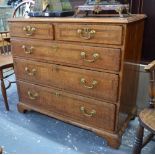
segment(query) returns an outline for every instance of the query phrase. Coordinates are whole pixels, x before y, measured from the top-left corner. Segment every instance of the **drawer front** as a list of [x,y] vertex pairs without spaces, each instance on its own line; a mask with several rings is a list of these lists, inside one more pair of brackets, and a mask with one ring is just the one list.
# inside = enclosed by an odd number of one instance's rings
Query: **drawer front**
[[32,108],[33,106],[35,107],[42,110],[47,112],[48,115],[51,111],[51,114],[55,113],[72,120],[79,122],[82,124],[92,126],[96,128],[100,128],[113,131],[114,129],[115,118],[115,114],[116,108],[115,110],[115,105],[109,103],[103,102],[75,95],[69,94],[63,91],[59,91],[54,89],[50,89],[43,87],[38,86],[29,84],[28,83],[18,82],[18,86],[20,94],[20,100],[22,103],[29,104]]
[[15,22],[17,23],[12,23],[8,26],[10,26],[10,30],[11,36],[15,37],[14,36],[30,38],[47,39],[53,39],[53,26],[50,24],[35,23],[25,22]]
[[91,68],[108,70],[113,71],[119,71],[120,67],[121,55],[120,49],[116,49],[99,47],[88,46],[72,44],[68,44],[52,43],[49,41],[33,40],[17,39],[13,39],[12,42],[12,47],[13,55],[22,57],[36,59],[45,60],[58,63],[62,63],[74,65],[90,67]]
[[40,84],[57,87],[63,89],[73,92],[97,98],[102,99],[113,101],[117,101],[118,79],[118,75],[100,72],[81,69],[69,67],[66,67],[58,65],[42,63],[37,62],[33,61],[28,61],[20,59],[15,59],[14,61],[15,63],[16,75],[18,79],[21,79],[29,81],[36,82]]
[[92,43],[101,43],[106,44],[121,45],[122,43],[122,26],[114,25],[102,25],[76,24],[58,24],[54,26],[56,27],[55,28],[56,34],[55,32],[56,38],[56,40],[73,41],[85,42]]

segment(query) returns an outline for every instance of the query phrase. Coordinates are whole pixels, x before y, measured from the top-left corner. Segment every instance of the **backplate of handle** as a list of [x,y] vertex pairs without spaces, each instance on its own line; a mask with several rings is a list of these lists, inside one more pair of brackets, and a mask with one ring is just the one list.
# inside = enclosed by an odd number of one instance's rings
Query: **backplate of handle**
[[25,54],[32,54],[32,52],[34,48],[33,46],[28,47],[25,45],[22,46],[22,47],[24,50]]
[[36,93],[29,91],[27,93],[29,97],[29,99],[34,100],[39,96],[38,93],[34,92]]
[[31,69],[30,69],[27,67],[25,67],[25,72],[30,76],[34,76],[37,70],[35,68]]
[[94,79],[90,85],[86,84],[88,83],[85,78],[81,78],[81,80],[80,81],[83,86],[88,89],[93,89],[98,83],[99,82],[95,80]]
[[95,53],[92,55],[92,59],[87,59],[87,56],[86,52],[82,51],[84,52],[80,52],[82,53],[80,54],[82,59],[86,62],[92,63],[96,61],[99,57],[100,55],[97,53]]
[[79,29],[78,28],[77,33],[80,37],[81,38],[86,40],[90,40],[91,39],[95,36],[96,32],[94,29],[86,28],[81,28],[83,29]]
[[32,36],[36,30],[36,28],[29,25],[23,27],[23,32],[24,30],[27,36]]
[[92,116],[96,115],[96,111],[94,109],[89,112],[88,112],[84,106],[81,106],[80,109],[81,113],[87,117],[94,117]]

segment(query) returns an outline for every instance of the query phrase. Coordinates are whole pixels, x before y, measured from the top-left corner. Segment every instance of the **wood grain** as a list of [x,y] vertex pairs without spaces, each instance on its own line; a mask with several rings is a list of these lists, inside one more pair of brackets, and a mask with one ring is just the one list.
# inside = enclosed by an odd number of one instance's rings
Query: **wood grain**
[[[65,43],[61,43],[50,41],[39,40],[15,39],[16,38],[12,39],[12,48],[14,57],[21,57],[36,60],[48,62],[54,63],[53,62],[61,64],[72,65],[82,67],[80,68],[85,67],[93,68],[96,70],[100,70],[98,69],[104,70],[115,71],[119,71],[120,69],[121,55],[121,49],[117,48],[106,48],[98,46],[94,46],[82,45],[80,46],[75,43],[73,44]],[[98,58],[94,59],[93,55],[95,54],[99,54]],[[82,51],[86,54],[85,58],[81,56]],[[94,60],[94,62],[89,62],[90,60]],[[25,48],[22,47],[24,46]]]
[[[119,83],[118,79],[118,75],[101,72],[86,70],[75,68],[62,66],[60,65],[43,63],[39,62],[32,61],[19,59],[14,59],[16,71],[16,75],[18,79],[27,80],[27,81],[48,86],[52,86],[56,87],[80,94],[90,96],[95,98],[102,99],[109,101],[115,102],[117,101],[117,97],[118,83]],[[34,68],[36,70],[33,76],[28,74],[25,70],[25,68],[29,68],[29,72],[33,72]],[[80,82],[82,78],[86,79],[86,84]],[[93,86],[93,81],[97,81],[97,84]],[[92,87],[94,88],[86,88],[86,86]]]
[[[20,90],[20,102],[26,103],[29,105],[48,111],[49,113],[52,112],[65,117],[69,119],[70,118],[83,124],[90,125],[88,126],[99,128],[106,130],[111,130],[112,132],[115,128],[114,129],[115,115],[115,105],[104,102],[102,102],[95,100],[83,97],[79,97],[79,96],[64,92],[62,89],[62,91],[55,89],[51,89],[44,87],[42,87],[23,82],[18,82],[18,87]],[[86,112],[89,113],[93,110],[95,110],[96,114],[92,116],[87,116],[80,111],[80,107],[85,107]],[[28,92],[31,92],[33,96],[36,92],[38,95],[37,97],[33,97],[36,99],[31,99],[31,96],[28,95]],[[111,113],[111,115],[108,114]]]
[[[9,23],[11,26],[12,46],[15,68],[16,75],[18,83],[18,89],[20,101],[18,105],[19,112],[24,112],[27,110],[34,110],[47,115],[84,128],[92,131],[105,138],[111,147],[118,148],[121,142],[121,137],[127,126],[130,119],[135,112],[138,78],[138,73],[143,31],[145,15],[133,15],[127,18],[61,18],[48,18],[10,19]],[[28,39],[22,31],[21,29],[23,26],[29,24],[34,26],[37,25],[38,30]],[[19,29],[13,32],[13,28],[17,26]],[[97,53],[97,59],[95,54]]]
[[[9,26],[11,33],[12,36],[16,36],[20,37],[31,38],[46,39],[50,39],[52,40],[54,36],[53,35],[53,26],[50,24],[35,23],[23,22],[25,23],[21,22],[19,23],[15,23],[12,25],[11,23]],[[28,27],[36,29],[33,32],[31,31],[28,32],[23,30],[25,28],[27,28]],[[28,35],[28,33],[33,33],[30,35]]]
[[[57,24],[55,25],[56,37],[55,35],[56,40],[71,41],[77,42],[75,41],[82,42],[89,42],[98,44],[99,43],[108,44],[121,45],[122,43],[122,32],[123,34],[122,26],[111,25],[105,24],[100,25],[90,24],[85,23],[83,24]],[[87,29],[94,30],[95,32],[94,36],[93,36],[89,39],[85,39],[84,37],[80,37],[77,32],[79,30],[85,31],[83,30]]]

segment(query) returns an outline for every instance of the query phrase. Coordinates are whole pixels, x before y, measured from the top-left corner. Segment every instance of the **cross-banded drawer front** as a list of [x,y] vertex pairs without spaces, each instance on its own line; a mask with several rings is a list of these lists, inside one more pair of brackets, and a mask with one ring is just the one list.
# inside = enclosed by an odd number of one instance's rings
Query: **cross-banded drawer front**
[[51,62],[62,63],[79,66],[80,67],[84,66],[96,69],[101,69],[113,71],[119,71],[120,67],[121,56],[121,52],[120,49],[109,48],[97,47],[81,45],[74,44],[56,43],[51,43],[50,41],[36,40],[14,39],[12,41],[12,45],[13,55],[22,57],[27,58],[35,59],[46,60]]
[[94,43],[101,43],[106,44],[121,45],[122,43],[122,36],[123,30],[122,26],[116,25],[115,26],[106,24],[105,25],[83,24],[58,24],[56,25],[55,26],[55,30],[56,40],[73,41],[83,42]]
[[36,23],[23,22],[20,22],[16,23],[12,23],[8,26],[10,26],[10,30],[11,36],[16,37],[14,36],[29,38],[47,39],[53,39],[53,28],[52,24],[48,24]]
[[75,121],[75,120],[85,125],[88,125],[93,126],[97,128],[100,128],[113,131],[114,130],[115,116],[115,105],[104,102],[102,102],[84,97],[80,97],[72,94],[67,93],[63,91],[59,91],[54,89],[50,89],[43,87],[38,86],[27,83],[22,82],[18,82],[18,87],[20,91],[20,101],[29,105],[33,107],[33,106],[40,109],[44,111],[45,110],[52,114],[55,113],[63,116]]
[[15,59],[15,65],[17,78],[33,82],[37,82],[39,84],[43,84],[49,86],[53,86],[59,88],[64,89],[68,91],[73,92],[91,97],[111,101],[117,101],[118,79],[118,75],[101,72],[87,70],[69,67],[62,66],[58,65],[43,63],[41,63],[33,61],[27,61],[20,59]]

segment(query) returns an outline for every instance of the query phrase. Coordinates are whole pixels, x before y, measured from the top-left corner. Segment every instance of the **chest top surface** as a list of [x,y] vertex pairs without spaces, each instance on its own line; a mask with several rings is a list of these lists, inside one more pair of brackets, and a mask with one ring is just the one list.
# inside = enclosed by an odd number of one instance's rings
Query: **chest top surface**
[[14,18],[7,20],[10,22],[18,22],[25,21],[30,22],[28,21],[37,22],[61,22],[59,23],[64,22],[83,23],[87,22],[94,23],[111,23],[126,24],[134,22],[141,20],[142,20],[147,17],[145,16],[147,15],[142,14],[138,14],[136,15],[132,15],[128,17],[124,18],[116,17],[85,17],[81,18],[69,17],[50,18],[30,18],[32,17],[28,18]]

